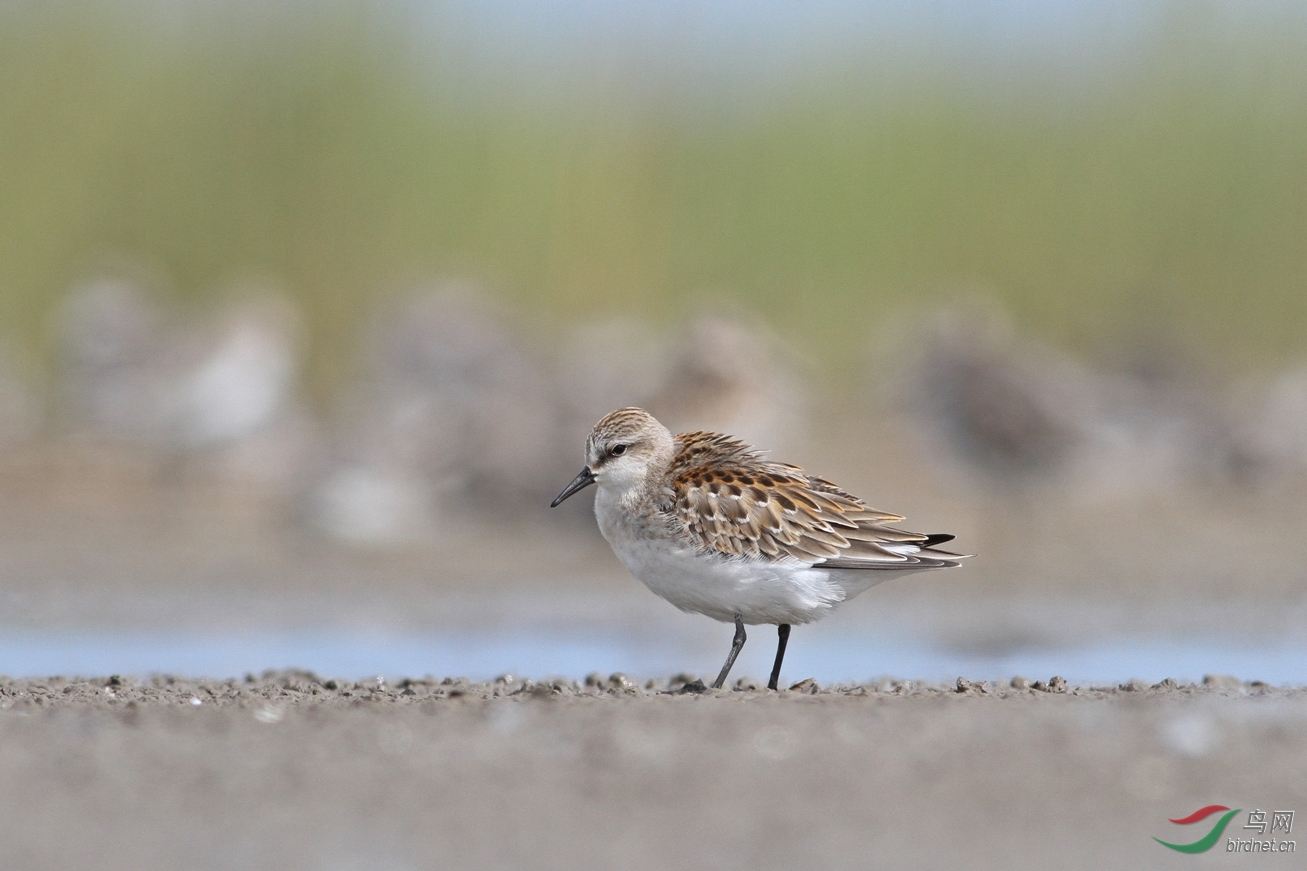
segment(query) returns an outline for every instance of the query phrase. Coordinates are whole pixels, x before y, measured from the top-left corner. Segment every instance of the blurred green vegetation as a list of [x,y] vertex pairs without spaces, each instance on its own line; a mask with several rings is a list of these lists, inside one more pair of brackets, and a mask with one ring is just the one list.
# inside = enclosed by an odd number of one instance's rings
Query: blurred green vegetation
[[1307,353],[1307,58],[1301,33],[1238,39],[1203,31],[1164,35],[1131,63],[1080,86],[959,82],[925,72],[885,82],[853,69],[826,70],[746,109],[718,115],[666,99],[635,100],[619,83],[544,100],[422,68],[405,33],[346,3],[250,25],[235,11],[160,23],[144,7],[77,4],[7,8],[0,20],[0,319],[37,360],[48,350],[51,314],[73,282],[107,271],[144,270],[183,305],[208,303],[245,277],[272,278],[303,303],[310,320],[312,384],[325,398],[350,362],[354,338],[379,299],[425,278],[471,278],[549,330],[573,319],[620,312],[667,319],[708,296],[759,310],[834,371],[855,369],[868,340],[897,311],[980,289],[1004,301],[1027,329],[1053,342],[1091,349],[1115,338],[1161,331],[1245,369]]

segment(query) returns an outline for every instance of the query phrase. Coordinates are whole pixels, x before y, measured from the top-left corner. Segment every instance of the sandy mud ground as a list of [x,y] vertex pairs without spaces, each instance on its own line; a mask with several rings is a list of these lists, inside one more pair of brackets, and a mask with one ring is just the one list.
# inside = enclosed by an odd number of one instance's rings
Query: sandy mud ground
[[916,868],[1301,867],[1301,856],[1226,854],[1223,842],[1201,858],[1172,852],[1151,838],[1190,842],[1206,832],[1167,822],[1211,803],[1240,808],[1307,810],[1307,693],[1218,679],[1199,686],[1032,687],[883,684],[869,686],[677,693],[679,680],[646,687],[612,679],[539,685],[510,679],[484,685],[458,680],[348,683],[297,672],[227,682],[127,679],[0,681],[0,830],[6,867],[130,869],[416,869],[466,867],[597,868]]

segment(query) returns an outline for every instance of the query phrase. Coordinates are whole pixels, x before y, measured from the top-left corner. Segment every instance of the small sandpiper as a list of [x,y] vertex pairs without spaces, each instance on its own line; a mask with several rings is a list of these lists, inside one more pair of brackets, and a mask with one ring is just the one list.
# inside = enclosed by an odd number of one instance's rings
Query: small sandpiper
[[936,549],[954,535],[912,533],[890,526],[904,517],[872,509],[834,484],[792,465],[766,461],[758,450],[727,435],[699,431],[674,435],[645,410],[628,406],[608,414],[595,425],[586,442],[586,465],[553,502],[551,508],[593,483],[599,485],[594,505],[599,528],[621,562],[650,590],[685,612],[699,613],[736,626],[730,653],[712,687],[721,688],[746,640],[745,625],[777,624],[779,643],[768,687],[776,690],[791,625],[816,621],[842,602],[881,582],[910,572],[957,567],[965,556]]

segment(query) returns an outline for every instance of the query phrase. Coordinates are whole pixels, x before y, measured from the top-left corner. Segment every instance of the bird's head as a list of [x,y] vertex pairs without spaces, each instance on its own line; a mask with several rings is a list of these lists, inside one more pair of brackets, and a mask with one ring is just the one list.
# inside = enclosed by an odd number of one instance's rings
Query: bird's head
[[674,441],[670,431],[645,410],[629,406],[609,413],[596,424],[586,441],[586,466],[551,504],[555,506],[593,482],[604,489],[622,493],[644,486],[651,476],[660,473],[671,460],[674,452]]

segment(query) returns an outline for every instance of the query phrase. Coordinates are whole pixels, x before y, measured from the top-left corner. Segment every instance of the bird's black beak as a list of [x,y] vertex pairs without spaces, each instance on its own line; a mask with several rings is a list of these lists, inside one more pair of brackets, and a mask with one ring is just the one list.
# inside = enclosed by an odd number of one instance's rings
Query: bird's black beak
[[550,507],[556,507],[569,497],[595,482],[597,477],[587,464],[552,502]]

